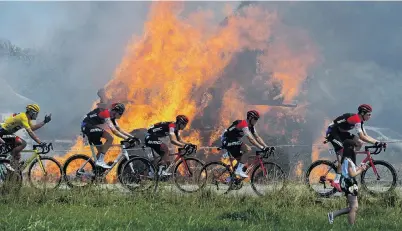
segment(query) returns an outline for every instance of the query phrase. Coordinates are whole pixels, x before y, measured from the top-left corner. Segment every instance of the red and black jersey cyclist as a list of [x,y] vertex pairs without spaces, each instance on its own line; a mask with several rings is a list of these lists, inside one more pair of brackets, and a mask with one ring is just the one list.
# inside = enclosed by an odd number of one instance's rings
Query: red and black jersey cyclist
[[258,134],[254,126],[260,117],[259,113],[255,109],[247,112],[247,120],[238,120],[234,121],[230,127],[225,130],[221,137],[222,143],[222,147],[226,149],[238,162],[238,164],[235,173],[236,174],[242,177],[249,177],[243,170],[244,165],[241,161],[242,155],[244,153],[248,153],[252,150],[249,146],[243,143],[241,139],[245,136],[247,137],[251,144],[263,150],[269,149],[269,148]]
[[[111,167],[104,162],[104,157],[106,152],[110,148],[113,143],[113,136],[102,127],[105,124],[109,127],[113,134],[117,136],[130,142],[140,142],[140,140],[120,128],[116,120],[120,118],[124,112],[125,108],[124,104],[116,103],[112,104],[110,109],[97,108],[88,113],[85,117],[81,124],[81,130],[88,138],[89,143],[96,146],[98,153],[98,158],[95,165],[105,168],[109,168]],[[101,138],[107,139],[103,145],[101,141]]]
[[171,121],[172,122],[160,122],[153,125],[149,128],[145,137],[145,145],[153,149],[161,158],[159,167],[158,174],[166,176],[171,175],[164,170],[169,160],[169,149],[167,145],[161,141],[162,138],[169,137],[172,144],[181,147],[186,148],[193,144],[183,141],[180,135],[179,131],[184,129],[189,121],[186,115],[178,115],[175,122]]
[[[378,146],[383,146],[386,144],[380,142],[368,135],[364,127],[364,122],[369,120],[371,116],[372,111],[372,107],[367,104],[363,104],[358,107],[358,113],[346,113],[336,118],[329,126],[326,133],[326,139],[332,144],[337,155],[338,164],[337,169],[337,174],[334,183],[339,184],[340,175],[341,171],[341,161],[343,150],[343,144],[345,140],[353,140],[355,144],[356,150],[360,150],[363,144],[363,141],[369,143],[374,144]],[[349,132],[354,131],[357,135],[357,136]]]

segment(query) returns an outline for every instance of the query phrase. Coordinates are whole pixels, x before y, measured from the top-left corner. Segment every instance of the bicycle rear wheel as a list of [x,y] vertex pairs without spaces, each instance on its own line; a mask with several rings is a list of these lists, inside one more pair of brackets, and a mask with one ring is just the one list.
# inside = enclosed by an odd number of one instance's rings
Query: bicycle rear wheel
[[201,170],[205,164],[200,160],[196,158],[189,157],[191,158],[185,158],[184,161],[180,161],[176,166],[174,170],[174,181],[176,185],[181,191],[186,192],[195,192],[199,190],[200,188],[198,184],[198,178],[200,175]]
[[251,176],[251,186],[257,195],[262,196],[266,195],[267,193],[272,192],[279,191],[283,189],[286,178],[286,176],[282,168],[278,164],[271,162],[264,162],[263,165],[264,168],[262,168],[262,165],[257,165],[254,169]]
[[53,189],[58,188],[60,184],[63,176],[63,172],[60,163],[55,159],[51,157],[45,156],[40,156],[40,162],[37,158],[32,162],[29,168],[28,174],[28,178],[31,186],[38,189]]
[[211,162],[204,165],[200,172],[199,180],[198,184],[200,189],[205,189],[212,192],[219,194],[226,194],[232,187],[234,176],[234,172],[230,171],[229,166],[221,162]]
[[141,157],[134,157],[127,161],[123,167],[121,172],[120,179],[122,180],[122,184],[131,191],[144,191],[151,190],[156,191],[158,184],[157,177],[157,173],[154,166],[152,164],[148,159]]
[[337,192],[337,189],[330,184],[328,180],[331,179],[331,180],[335,179],[336,173],[336,167],[334,163],[327,160],[318,160],[313,162],[309,168],[306,173],[306,184],[319,195],[325,197],[331,196]]
[[373,169],[370,165],[366,170],[362,172],[361,177],[361,183],[363,188],[371,194],[376,195],[380,194],[387,193],[394,190],[396,186],[397,182],[397,175],[395,170],[392,165],[385,161],[379,160],[374,160],[373,163],[377,171],[378,175],[374,173]]
[[63,171],[65,175],[65,179],[68,186],[72,188],[86,187],[86,186],[90,185],[94,182],[95,178],[95,165],[92,159],[86,155],[80,154],[76,154],[78,155],[74,155],[67,159],[63,167]]

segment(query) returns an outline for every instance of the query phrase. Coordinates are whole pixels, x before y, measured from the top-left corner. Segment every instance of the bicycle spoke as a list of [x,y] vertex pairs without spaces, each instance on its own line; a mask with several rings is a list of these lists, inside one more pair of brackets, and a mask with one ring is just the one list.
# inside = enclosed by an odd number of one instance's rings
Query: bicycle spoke
[[60,183],[62,178],[62,171],[60,166],[56,161],[49,158],[43,158],[39,161],[34,161],[29,171],[29,178],[31,185],[32,186],[39,189],[53,189],[59,186]]
[[259,195],[265,195],[268,193],[278,191],[284,187],[284,183],[286,176],[284,172],[279,165],[274,163],[266,162],[263,165],[264,169],[260,165],[256,167],[252,174],[251,184],[254,191]]
[[198,186],[199,179],[198,179],[201,174],[200,175],[202,167],[203,169],[203,164],[200,160],[193,158],[189,158],[184,161],[179,163],[178,164],[175,169],[174,176],[174,180],[176,185],[181,191],[188,192],[194,192],[199,190],[199,184]]
[[200,186],[207,190],[211,191],[218,194],[222,194],[226,193],[229,189],[231,185],[231,174],[223,163],[215,162],[214,163],[210,163],[204,166],[201,173],[200,172],[199,182]]

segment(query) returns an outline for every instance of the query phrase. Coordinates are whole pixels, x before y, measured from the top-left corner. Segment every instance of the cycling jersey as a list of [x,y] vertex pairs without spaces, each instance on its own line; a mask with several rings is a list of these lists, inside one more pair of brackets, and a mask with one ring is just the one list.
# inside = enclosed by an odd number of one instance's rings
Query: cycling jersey
[[358,114],[350,113],[346,113],[336,118],[330,125],[330,127],[335,128],[337,128],[341,130],[346,131],[354,130],[354,132],[358,134],[361,133],[367,134],[364,128],[364,123],[360,118]]
[[147,135],[154,137],[160,138],[165,137],[170,135],[168,134],[176,135],[176,138],[179,134],[179,132],[176,128],[176,124],[173,122],[161,122],[155,124],[148,128]]
[[326,133],[326,138],[330,141],[334,148],[337,154],[343,147],[343,142],[349,139],[353,140],[355,136],[348,131],[352,131],[357,134],[362,133],[366,134],[366,132],[363,125],[364,125],[363,121],[360,118],[358,114],[350,113],[345,113],[334,120],[329,126]]
[[110,117],[110,111],[107,109],[100,108],[96,108],[90,112],[85,116],[81,126],[83,127],[89,125],[93,125],[91,126],[103,124],[105,123],[107,119],[111,119],[113,125],[117,126],[117,123],[115,119]]
[[239,140],[246,135],[253,134],[254,136],[257,134],[255,129],[253,125],[249,124],[248,124],[246,120],[235,120],[230,127],[226,129],[222,135],[223,140],[224,139],[235,140]]
[[85,117],[81,124],[81,131],[85,134],[87,135],[89,143],[95,145],[102,145],[101,139],[105,131],[104,129],[97,126],[98,125],[105,124],[108,119],[110,119],[110,120],[115,127],[119,127],[118,126],[116,119],[110,117],[110,113],[109,109],[97,108],[88,113]]
[[14,133],[21,129],[22,128],[29,129],[30,127],[30,122],[26,114],[27,113],[17,113],[19,114],[14,114],[10,117],[7,118],[4,122],[5,123],[0,124],[0,130],[2,129],[8,132],[9,133]]

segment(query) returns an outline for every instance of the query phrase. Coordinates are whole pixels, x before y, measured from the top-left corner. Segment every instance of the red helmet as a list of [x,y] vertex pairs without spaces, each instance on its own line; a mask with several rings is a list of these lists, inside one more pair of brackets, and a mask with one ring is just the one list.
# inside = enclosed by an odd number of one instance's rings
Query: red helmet
[[115,103],[111,105],[111,110],[113,110],[120,114],[121,116],[124,113],[125,109],[125,108],[124,104],[120,103]]
[[260,115],[258,111],[254,110],[251,110],[247,112],[247,119],[252,118],[257,119],[257,121],[260,117]]
[[184,125],[188,123],[189,121],[188,117],[184,115],[178,115],[176,118],[176,122],[179,123],[184,124]]
[[358,113],[363,113],[361,112],[365,113],[369,113],[372,112],[372,107],[370,105],[366,104],[363,104],[359,106],[358,109]]

